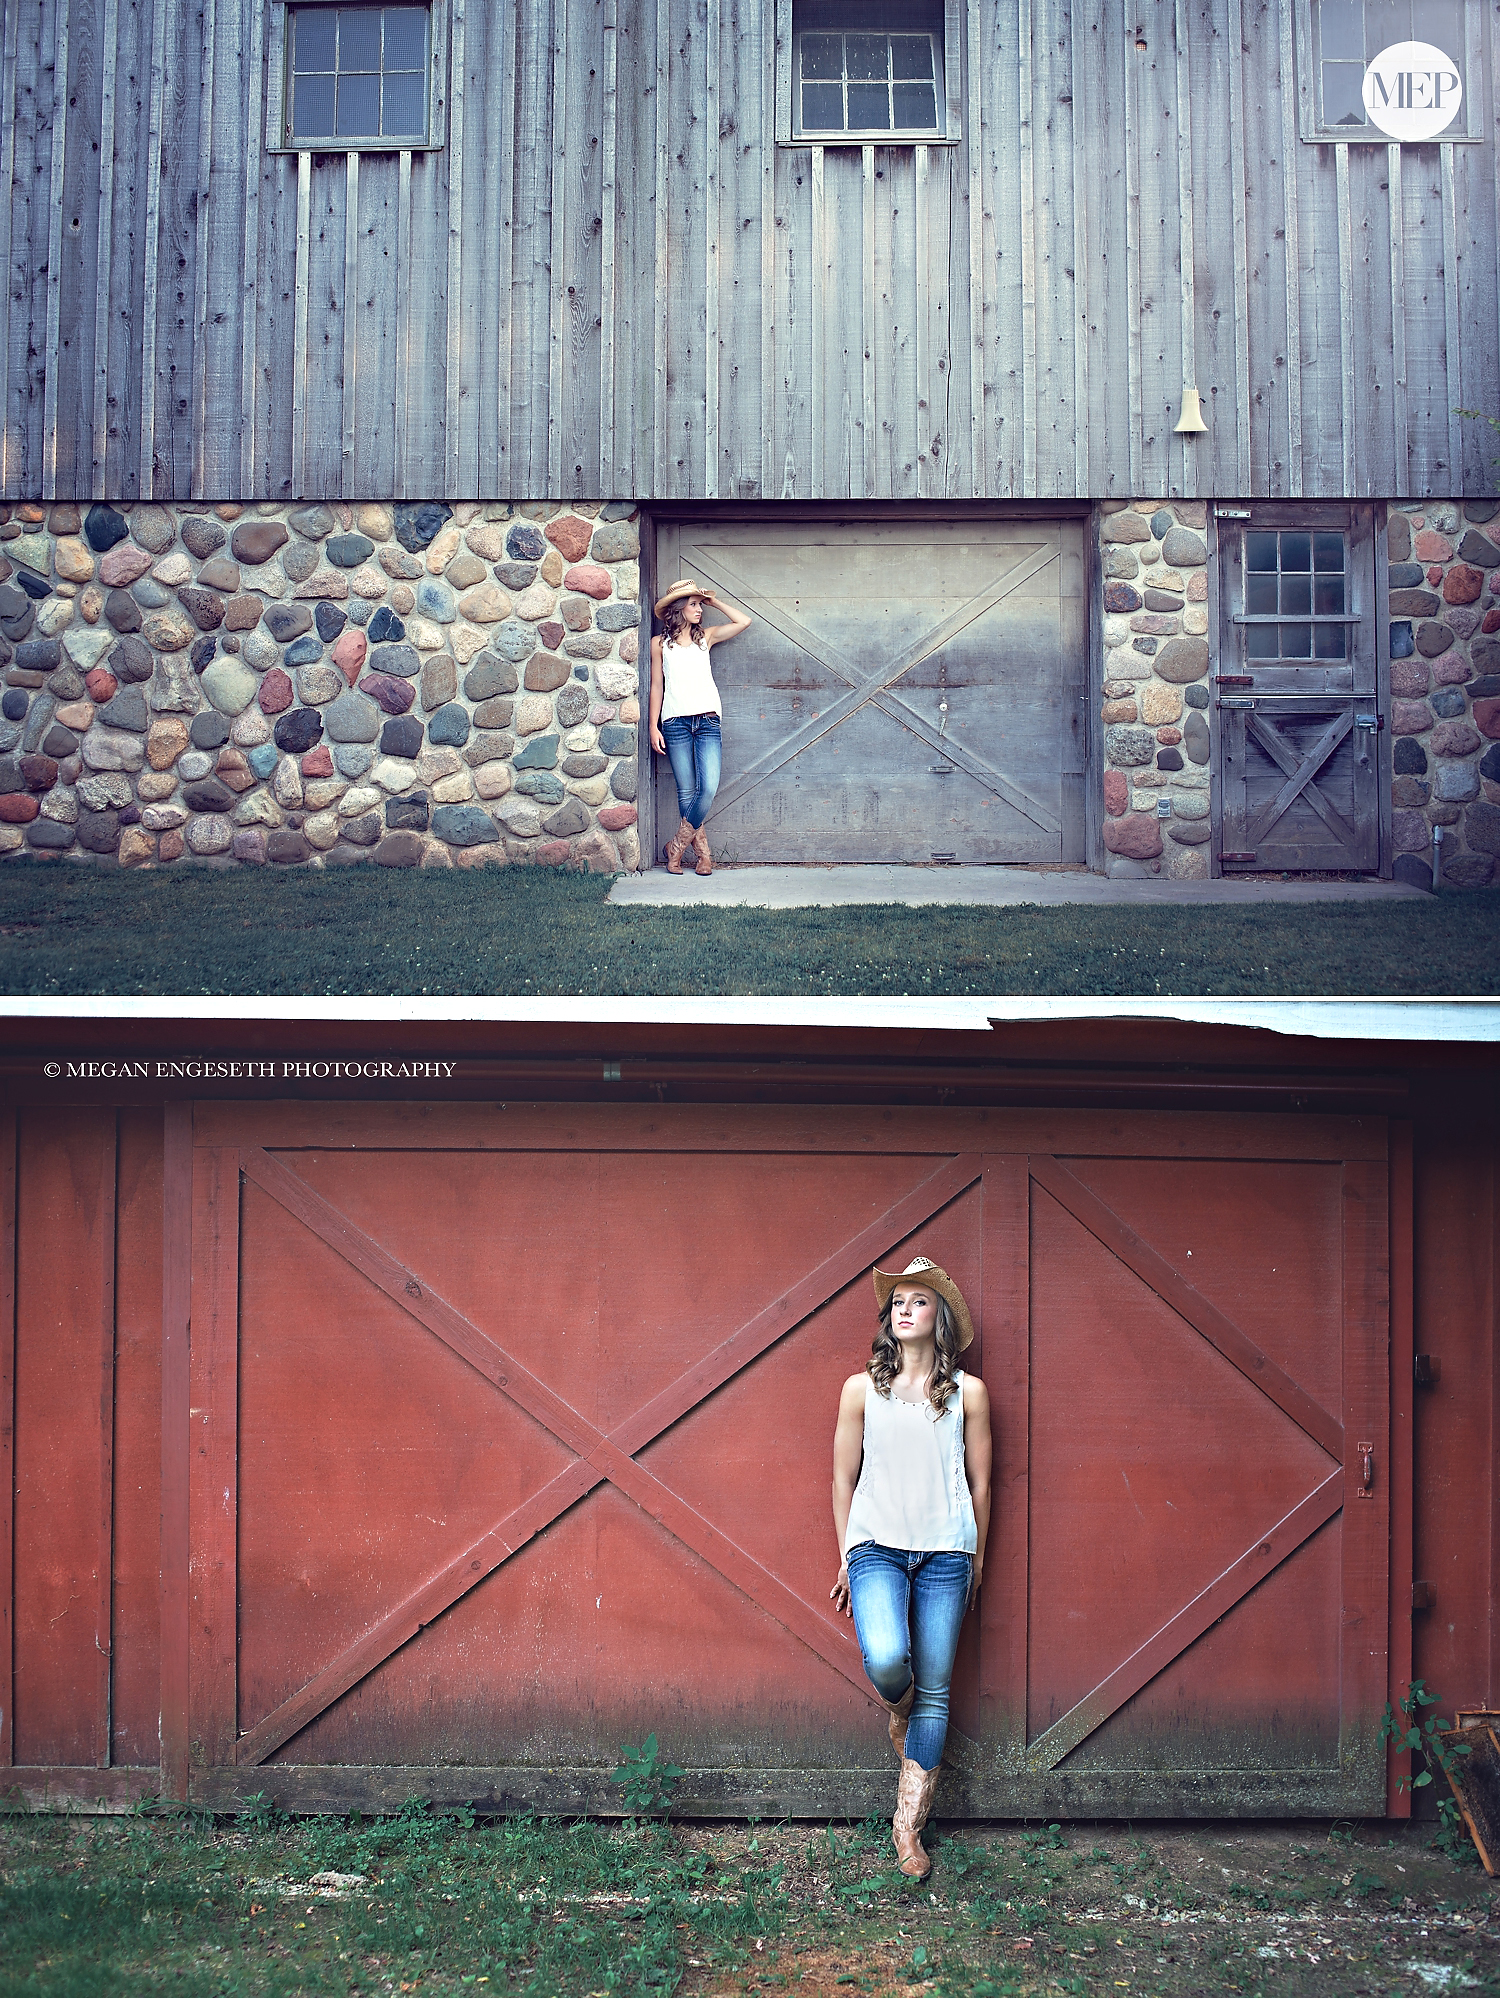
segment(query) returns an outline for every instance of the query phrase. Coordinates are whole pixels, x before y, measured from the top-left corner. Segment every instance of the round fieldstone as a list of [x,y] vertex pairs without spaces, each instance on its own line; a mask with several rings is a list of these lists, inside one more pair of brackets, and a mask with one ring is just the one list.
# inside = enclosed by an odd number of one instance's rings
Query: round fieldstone
[[[1444,720],[1433,729],[1427,745],[1437,755],[1448,758],[1467,757],[1481,746],[1481,739],[1477,731],[1465,721]],[[1443,696],[1439,695],[1433,698],[1433,707]]]
[[1453,805],[1464,804],[1478,797],[1480,785],[1479,775],[1476,766],[1465,763],[1445,763],[1435,770],[1433,784],[1433,798],[1435,803]]
[[1443,878],[1445,882],[1460,888],[1478,888],[1487,885],[1493,876],[1495,863],[1489,855],[1472,852],[1445,857],[1443,864]]
[[287,529],[282,523],[273,519],[239,521],[231,536],[231,551],[236,560],[246,566],[259,566],[267,561],[289,540]]
[[405,627],[401,619],[388,606],[380,605],[371,617],[367,629],[367,636],[371,645],[399,641],[405,638]]
[[179,530],[181,540],[190,553],[201,561],[210,558],[226,543],[227,531],[223,524],[210,516],[188,515],[182,519]]
[[1433,693],[1430,698],[1431,711],[1441,719],[1452,719],[1465,714],[1467,705],[1463,694],[1457,686],[1446,686]]
[[1174,524],[1173,516],[1169,509],[1164,507],[1156,510],[1151,516],[1150,526],[1153,539],[1162,540]]
[[615,632],[636,630],[640,621],[639,607],[629,603],[613,603],[600,606],[595,617],[595,624],[600,631]]
[[515,663],[493,653],[481,653],[474,661],[464,680],[464,695],[470,702],[481,703],[499,695],[514,694],[520,686]]
[[517,770],[528,768],[554,768],[558,760],[559,737],[554,733],[536,735],[529,740],[514,754],[513,763]]
[[[276,723],[274,737],[277,747],[289,754],[298,754],[313,747],[322,737],[325,724],[323,714],[315,707],[298,707],[283,715]],[[346,693],[334,707],[341,705]]]
[[1209,662],[1209,646],[1204,638],[1191,636],[1175,636],[1167,640],[1155,655],[1154,668],[1159,677],[1175,684],[1184,684],[1201,679],[1207,673]]
[[274,639],[280,644],[287,644],[309,630],[312,623],[312,613],[307,605],[300,603],[279,603],[269,606],[263,614],[263,623]]
[[416,607],[422,614],[438,623],[452,623],[456,615],[453,591],[444,579],[429,576],[422,579],[416,588]]
[[281,555],[281,565],[284,573],[295,583],[305,582],[315,573],[319,562],[319,552],[316,546],[308,543],[294,543]]
[[640,554],[639,530],[635,524],[624,522],[605,523],[595,530],[588,553],[593,562],[607,564],[633,560]]
[[344,629],[347,621],[346,612],[334,603],[324,600],[316,605],[314,621],[318,635],[325,644],[332,643]]
[[195,781],[206,776],[212,771],[216,759],[213,753],[192,748],[180,758],[177,773],[182,782]]
[[200,631],[209,632],[216,630],[222,625],[225,613],[225,600],[214,590],[187,585],[178,590],[178,600]]
[[1428,770],[1428,759],[1423,746],[1412,737],[1401,737],[1394,742],[1393,753],[1393,771],[1397,774],[1422,775]]
[[[200,673],[213,658],[217,649],[217,642],[211,635],[198,640],[192,647],[189,654],[189,661],[194,671]],[[235,649],[232,645],[226,648],[231,651]]]
[[534,629],[520,620],[511,617],[494,628],[489,637],[490,648],[503,659],[519,664],[529,658],[537,647],[537,635]]
[[76,823],[57,821],[41,815],[27,826],[26,840],[29,847],[48,850],[62,850],[72,845],[76,837]]
[[403,715],[388,720],[382,728],[379,744],[382,754],[405,758],[415,758],[421,751],[423,739],[422,723],[415,716]]
[[89,545],[97,553],[103,554],[129,534],[129,527],[124,517],[112,507],[97,502],[90,509],[83,522],[83,534]]
[[235,802],[235,791],[214,773],[184,785],[183,800],[190,810],[197,812],[214,813],[229,811]]
[[1153,539],[1148,521],[1136,512],[1126,509],[1108,516],[1104,519],[1101,530],[1103,540],[1108,543],[1141,543]]
[[498,842],[499,833],[495,822],[481,806],[469,804],[440,805],[432,812],[431,827],[433,835],[449,845],[465,848]]
[[49,673],[55,671],[61,664],[62,655],[59,643],[54,637],[27,638],[15,648],[14,663],[17,670],[30,673]]
[[558,695],[555,705],[555,712],[558,723],[566,728],[574,727],[587,718],[590,706],[587,688],[571,680]]
[[1392,871],[1394,881],[1430,891],[1432,884],[1431,868],[1428,862],[1414,853],[1401,853],[1394,858]]
[[1470,531],[1464,535],[1458,546],[1457,553],[1462,561],[1487,570],[1500,564],[1500,547],[1479,532]]
[[536,579],[537,567],[535,563],[506,562],[494,565],[493,572],[496,581],[510,592],[521,593],[530,588]]
[[112,589],[106,597],[104,607],[105,621],[118,633],[134,633],[140,630],[143,622],[141,610],[129,592],[121,589]]
[[105,725],[144,734],[149,726],[149,718],[144,695],[134,687],[121,691],[98,708],[98,720]]
[[421,865],[424,852],[424,841],[419,833],[407,830],[388,833],[377,845],[373,857],[375,864],[388,867],[416,867]]
[[374,760],[374,751],[372,747],[363,743],[339,743],[333,748],[332,759],[340,776],[347,779],[355,780],[362,777],[369,771]]
[[1161,855],[1162,849],[1160,823],[1154,814],[1128,813],[1120,817],[1106,818],[1103,829],[1104,843],[1107,851],[1129,859],[1144,860]]
[[396,540],[411,554],[418,554],[426,549],[451,517],[451,508],[438,502],[396,504],[393,529]]
[[[361,692],[351,689],[342,695],[324,711],[324,723],[330,740],[336,743],[362,744],[375,742],[381,725],[381,710],[374,701]],[[340,763],[339,767],[347,775],[353,774]]]
[[1494,856],[1500,856],[1500,806],[1484,801],[1469,803],[1464,816],[1464,832],[1467,845],[1472,849]]
[[1418,562],[1407,561],[1392,564],[1388,571],[1388,586],[1393,589],[1402,589],[1420,586],[1425,580],[1425,571],[1423,565]]
[[435,745],[462,747],[470,737],[471,725],[469,715],[463,706],[455,702],[443,706],[431,715],[428,724],[428,739]]
[[101,854],[114,852],[118,845],[121,828],[118,813],[112,810],[94,811],[80,810],[76,835],[79,843],[85,850]]
[[638,785],[638,769],[634,760],[623,760],[616,764],[610,779],[610,790],[615,797],[624,801],[636,800]]
[[1195,764],[1204,765],[1209,761],[1211,744],[1209,728],[1206,717],[1195,707],[1185,718],[1183,729],[1183,745],[1190,760]]
[[429,801],[424,793],[416,793],[389,799],[385,807],[385,822],[388,829],[424,832],[428,829]]
[[123,807],[131,803],[132,789],[128,778],[118,772],[104,772],[82,778],[77,784],[77,792],[80,803],[89,810],[100,811]]
[[507,555],[514,561],[526,563],[539,563],[546,553],[547,544],[541,531],[529,525],[518,523],[508,531],[505,545]]
[[320,502],[298,508],[289,515],[289,524],[298,535],[309,540],[319,540],[331,533],[336,523],[334,515],[328,506]]
[[410,682],[379,673],[367,673],[359,684],[359,691],[377,702],[384,713],[392,715],[404,714],[412,706],[415,699],[415,691]]
[[273,864],[292,865],[306,861],[310,856],[312,849],[300,830],[284,826],[270,830],[266,838],[266,859]]
[[233,657],[221,657],[210,664],[204,671],[200,683],[205,698],[223,715],[236,716],[256,698],[258,684],[255,676],[241,660]]
[[577,798],[568,797],[558,808],[542,820],[542,829],[550,838],[567,838],[585,830],[589,822],[588,812]]
[[323,649],[322,642],[314,632],[308,632],[286,648],[283,657],[283,665],[294,668],[309,665],[321,658]]
[[568,661],[548,652],[533,655],[527,663],[524,676],[524,687],[531,692],[554,692],[570,680],[572,670]]
[[1156,747],[1154,735],[1150,729],[1125,725],[1114,725],[1105,729],[1104,738],[1106,755],[1111,763],[1124,767],[1142,766],[1152,762]]
[[19,688],[8,688],[0,702],[0,711],[8,721],[16,721],[24,719],[29,705],[30,695],[26,690]]
[[370,812],[344,822],[340,828],[342,839],[359,847],[373,847],[382,835],[382,822],[378,813]]
[[608,768],[608,759],[597,752],[578,752],[564,758],[561,767],[566,776],[577,779],[586,779],[600,774]]
[[321,705],[337,698],[348,687],[343,675],[335,666],[324,664],[302,666],[297,675],[296,682],[300,700],[309,705]]
[[74,732],[62,724],[54,723],[46,732],[40,745],[43,752],[60,761],[75,754],[79,747],[79,739]]
[[1143,597],[1131,584],[1118,580],[1106,581],[1104,593],[1104,608],[1107,613],[1129,614],[1142,608]]
[[374,543],[365,535],[353,531],[332,536],[327,542],[325,552],[328,560],[335,567],[352,570],[360,567],[374,552]]
[[1395,617],[1429,618],[1440,609],[1440,600],[1434,591],[1418,588],[1400,588],[1391,590],[1389,597],[1389,609]]
[[246,761],[257,778],[263,782],[269,779],[276,769],[279,758],[279,752],[273,741],[252,746],[246,753]]
[[541,804],[554,805],[560,803],[566,794],[563,782],[550,770],[523,770],[515,782],[515,790],[518,795],[529,797]]
[[1184,768],[1183,758],[1179,750],[1168,745],[1157,752],[1156,760],[1158,769],[1169,771],[1178,771]]
[[1391,624],[1389,628],[1389,649],[1392,660],[1410,657],[1414,649],[1413,627],[1410,621],[1399,621]]
[[414,645],[404,643],[389,643],[372,646],[368,653],[366,663],[371,672],[406,679],[414,678],[421,670],[421,657]]

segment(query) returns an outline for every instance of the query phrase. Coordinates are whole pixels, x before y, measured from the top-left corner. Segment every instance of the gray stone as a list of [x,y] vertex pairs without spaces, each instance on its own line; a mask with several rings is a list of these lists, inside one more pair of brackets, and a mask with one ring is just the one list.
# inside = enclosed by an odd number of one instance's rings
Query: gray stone
[[1175,684],[1183,684],[1200,679],[1208,672],[1209,650],[1206,639],[1192,636],[1177,636],[1167,639],[1155,656],[1155,669],[1158,676]]
[[550,838],[567,838],[585,830],[589,823],[589,815],[577,798],[570,797],[542,821],[542,829]]
[[1476,767],[1466,764],[1445,762],[1438,765],[1434,775],[1434,800],[1441,803],[1460,804],[1477,798],[1479,791],[1479,775]]
[[30,672],[51,673],[59,667],[62,657],[60,645],[55,638],[43,637],[22,641],[15,650],[14,664],[19,670]]
[[509,591],[519,593],[530,587],[536,578],[537,568],[535,563],[508,562],[494,565],[493,572],[496,581]]
[[1424,580],[1425,571],[1423,564],[1407,561],[1392,563],[1388,570],[1388,586],[1393,589],[1406,589],[1420,586]]
[[288,523],[294,532],[305,539],[313,541],[321,540],[332,532],[336,524],[336,519],[329,507],[321,503],[314,503],[294,510],[288,516]]
[[622,760],[615,767],[610,780],[610,789],[615,797],[626,802],[633,801],[637,798],[638,770],[634,760]]
[[482,730],[504,729],[510,725],[515,704],[511,698],[498,696],[477,704],[473,716],[474,725]]
[[427,831],[429,815],[429,799],[425,793],[417,792],[389,799],[385,807],[385,822],[389,830]]
[[198,856],[211,856],[228,851],[232,843],[234,830],[231,820],[220,814],[207,814],[190,818],[184,830],[184,839],[189,850]]
[[585,779],[604,773],[609,762],[606,757],[596,752],[579,752],[564,757],[561,767],[565,775],[577,779]]
[[29,824],[26,830],[27,844],[34,848],[60,850],[71,846],[76,836],[76,827],[73,823],[61,822],[45,817],[40,817]]
[[606,700],[620,700],[636,695],[639,683],[637,666],[617,661],[607,661],[598,666],[595,676],[600,692]]
[[555,713],[558,723],[565,728],[574,727],[586,719],[590,706],[590,697],[586,687],[576,682],[571,682],[559,692],[555,705]]
[[456,619],[455,599],[451,588],[442,578],[427,576],[419,582],[416,592],[416,605],[420,613],[438,623],[451,623]]
[[319,552],[315,545],[304,543],[294,543],[281,554],[281,565],[284,572],[294,583],[305,581],[312,576],[319,564]]
[[216,758],[210,751],[194,749],[184,753],[177,762],[176,771],[180,781],[190,782],[206,776],[213,770]]
[[1181,845],[1193,846],[1207,843],[1211,837],[1211,825],[1205,820],[1181,820],[1174,818],[1166,822],[1165,829],[1169,838]]
[[364,743],[340,743],[335,744],[332,752],[335,766],[341,776],[351,780],[356,780],[369,772],[374,760],[374,750]]
[[1176,613],[1183,608],[1183,596],[1159,588],[1147,586],[1144,591],[1144,604],[1147,611],[1161,613]]
[[85,850],[100,853],[111,853],[117,848],[121,831],[118,815],[113,810],[101,811],[80,811],[77,827],[78,842]]
[[1388,517],[1387,540],[1388,562],[1399,563],[1409,560],[1411,552],[1411,532],[1409,518],[1399,513],[1393,513]]
[[296,674],[296,688],[300,699],[306,704],[321,705],[336,699],[348,688],[345,679],[339,668],[329,665],[317,664],[302,667]]
[[1184,688],[1184,700],[1188,706],[1205,710],[1209,704],[1209,694],[1207,688],[1201,685],[1189,685]]
[[133,797],[133,790],[128,778],[121,773],[107,772],[80,778],[76,787],[80,803],[83,807],[96,812],[122,808],[130,804]]
[[518,795],[531,797],[540,804],[559,804],[566,795],[563,783],[553,772],[545,770],[523,770],[515,782],[515,790]]
[[510,618],[492,630],[489,641],[491,649],[502,658],[517,664],[525,661],[537,649],[538,635],[533,627],[516,618]]
[[149,505],[136,505],[131,514],[131,533],[140,546],[159,557],[169,549],[176,535],[175,521],[165,507]]
[[1104,737],[1106,756],[1112,764],[1123,767],[1142,766],[1152,762],[1156,747],[1154,734],[1150,729],[1123,725],[1113,725],[1105,729]]
[[513,760],[515,769],[555,767],[558,759],[559,737],[554,732],[531,737],[515,754]]
[[334,701],[323,714],[324,726],[330,740],[336,743],[374,743],[378,735],[383,717],[376,703],[352,688]]
[[190,553],[201,561],[211,559],[227,540],[227,530],[219,521],[209,516],[191,515],[184,518],[180,525],[180,536],[184,545]]
[[639,531],[633,523],[613,522],[602,525],[595,530],[589,550],[589,559],[595,563],[608,564],[636,559],[640,551]]
[[541,830],[541,816],[535,805],[522,797],[511,796],[495,807],[495,818],[506,832],[517,838],[526,839],[539,837]]
[[1416,650],[1425,658],[1437,657],[1447,650],[1452,643],[1453,633],[1446,624],[1436,621],[1428,621],[1418,624],[1415,635]]
[[509,530],[506,541],[506,552],[512,560],[538,564],[546,554],[547,544],[542,533],[536,528],[522,523],[518,523]]
[[465,847],[498,842],[499,833],[495,822],[481,806],[469,804],[440,805],[433,811],[431,828],[434,836],[451,845]]
[[[25,720],[22,748],[26,753],[39,750],[59,760],[77,748],[77,740],[71,731],[54,722],[57,701],[49,694],[42,692],[32,699]],[[55,734],[67,740],[67,745],[59,751],[45,749],[45,745]]]
[[617,723],[605,723],[599,731],[598,747],[605,754],[612,757],[619,756],[635,757],[637,750],[637,734],[634,726]]
[[1470,804],[1464,816],[1464,831],[1467,844],[1471,849],[1500,857],[1500,806],[1481,801]]
[[[131,635],[121,635],[106,663],[120,683],[144,683],[152,680],[155,662],[151,649],[143,640]],[[186,668],[187,662],[182,659],[180,654],[167,654],[166,659],[176,666]]]
[[365,535],[353,532],[338,534],[328,541],[325,551],[328,561],[335,567],[352,570],[361,566],[374,552],[374,543]]
[[255,699],[257,683],[254,673],[235,657],[220,657],[204,670],[200,683],[204,696],[222,714],[231,716],[239,714]]
[[47,690],[56,696],[61,703],[85,698],[87,691],[86,684],[82,673],[70,662],[66,662],[50,675],[46,683]]
[[477,729],[463,749],[464,761],[471,767],[477,767],[488,762],[510,758],[515,746],[514,737],[507,732]]
[[83,523],[83,533],[91,549],[100,555],[126,537],[129,531],[128,525],[122,514],[112,507],[97,502],[90,509]]
[[205,751],[214,750],[223,745],[229,738],[228,724],[216,710],[198,713],[190,726],[190,738],[197,749]]
[[419,755],[422,747],[423,731],[421,722],[414,716],[407,715],[386,720],[382,729],[379,746],[383,755],[412,759]]
[[[514,694],[519,688],[519,677],[514,663],[492,653],[480,653],[464,679],[464,694],[469,701],[479,703],[499,695]],[[588,707],[585,697],[585,713]]]
[[1393,877],[1396,881],[1430,891],[1432,884],[1431,868],[1427,861],[1412,853],[1404,853],[1396,856],[1393,863]]
[[1183,726],[1183,745],[1189,758],[1196,764],[1203,765],[1209,761],[1210,751],[1210,732],[1206,719],[1195,707],[1186,717]]
[[1467,706],[1463,693],[1456,686],[1444,686],[1430,696],[1430,705],[1434,715],[1442,719],[1452,719],[1465,714]]
[[1494,873],[1494,860],[1486,854],[1468,852],[1445,858],[1443,864],[1443,882],[1462,888],[1479,888],[1488,884]]
[[418,504],[398,504],[394,510],[394,534],[401,546],[413,555],[424,551],[451,516],[451,508],[438,502],[429,501]]
[[633,519],[639,510],[634,501],[609,501],[600,508],[600,517],[604,521],[609,522]]
[[271,863],[287,865],[300,863],[310,858],[311,848],[301,831],[291,827],[280,827],[269,831],[266,840],[266,857]]
[[312,624],[312,611],[303,603],[278,603],[269,606],[263,614],[262,623],[279,644],[286,644],[309,630]]
[[430,718],[428,725],[428,739],[435,745],[462,747],[467,741],[471,731],[470,717],[462,705],[455,702],[440,707]]
[[421,658],[416,648],[408,643],[377,644],[367,653],[366,670],[408,679],[416,677],[421,667]]
[[1163,507],[1156,510],[1149,519],[1152,536],[1158,540],[1163,539],[1174,523],[1170,509]]
[[144,743],[141,737],[133,733],[111,731],[95,724],[84,736],[81,747],[84,762],[93,770],[118,771],[139,771],[144,761]]
[[149,575],[139,579],[132,587],[132,593],[136,602],[145,610],[160,609],[172,601],[171,591]]
[[640,623],[640,606],[628,603],[610,603],[598,607],[594,622],[600,631],[618,632],[636,629]]
[[149,719],[145,697],[137,688],[131,687],[120,691],[98,709],[98,720],[105,725],[144,734],[149,724]]
[[1457,553],[1460,559],[1479,567],[1488,569],[1500,564],[1500,548],[1486,537],[1476,532],[1467,532],[1458,545]]
[[1162,560],[1168,567],[1179,568],[1206,565],[1207,549],[1203,537],[1185,528],[1173,525],[1162,538]]
[[276,746],[290,755],[300,754],[310,749],[321,740],[324,730],[324,717],[318,708],[304,706],[291,709],[277,719],[273,733]]
[[230,811],[235,801],[235,793],[215,775],[209,775],[195,782],[184,785],[183,800],[189,809],[196,812],[217,813]]
[[1397,774],[1420,775],[1426,773],[1428,766],[1427,752],[1413,736],[1395,738],[1392,761],[1393,771]]
[[323,642],[315,632],[309,631],[286,647],[282,662],[284,667],[292,669],[312,664],[322,658]]
[[613,641],[607,634],[600,632],[587,632],[567,637],[563,650],[570,658],[597,661],[607,659],[613,648]]

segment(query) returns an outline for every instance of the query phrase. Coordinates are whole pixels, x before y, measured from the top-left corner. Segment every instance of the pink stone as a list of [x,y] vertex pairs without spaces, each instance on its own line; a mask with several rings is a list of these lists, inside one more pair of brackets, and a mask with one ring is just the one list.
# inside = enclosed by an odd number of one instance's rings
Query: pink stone
[[158,847],[158,859],[163,862],[171,862],[181,857],[186,848],[182,833],[178,830],[172,830],[162,834]]
[[620,640],[619,651],[622,661],[627,664],[634,664],[638,656],[638,634],[633,631],[625,634]]
[[1500,608],[1493,608],[1485,612],[1481,628],[1484,634],[1490,634],[1500,629]]
[[105,553],[100,562],[99,581],[106,586],[125,587],[137,580],[149,570],[154,559],[150,553],[126,541],[117,544]]
[[607,831],[613,832],[621,830],[637,822],[637,807],[633,804],[623,803],[602,809],[597,814],[598,824]]
[[566,515],[548,522],[544,530],[546,538],[554,544],[568,563],[579,563],[588,550],[592,533],[592,523],[576,516]]
[[1175,636],[1181,630],[1181,618],[1179,613],[1162,613],[1141,611],[1130,618],[1130,629],[1138,633],[1162,636]]
[[95,667],[85,677],[85,682],[92,700],[101,705],[111,699],[117,691],[118,684],[115,675],[104,667]]
[[1441,582],[1443,573],[1441,565],[1433,563],[1426,568],[1426,579],[1429,585],[1436,586]]
[[1162,727],[1157,730],[1156,738],[1159,743],[1165,746],[1174,746],[1180,743],[1182,739],[1181,731],[1173,727]]
[[564,575],[564,587],[575,590],[599,600],[607,599],[612,591],[612,581],[607,571],[599,565],[580,563],[569,568]]
[[1427,661],[1416,656],[1391,662],[1391,688],[1393,696],[1410,698],[1424,696],[1429,690],[1429,675]]
[[40,805],[38,798],[22,793],[9,793],[0,796],[0,822],[12,824],[28,823],[39,815]]
[[333,570],[321,570],[296,588],[295,595],[298,599],[322,599],[340,601],[346,600],[350,591],[347,576]]
[[1126,811],[1129,799],[1129,784],[1126,775],[1122,771],[1110,770],[1104,773],[1103,784],[1104,801],[1107,814],[1112,817],[1118,817]]
[[291,706],[294,698],[293,682],[281,667],[273,667],[266,673],[259,691],[258,703],[263,713],[269,715],[280,713]]
[[1447,537],[1435,530],[1427,530],[1417,533],[1412,550],[1417,560],[1424,562],[1446,562],[1452,558],[1453,546]]
[[567,863],[571,856],[571,849],[568,841],[564,839],[545,842],[536,849],[534,856],[536,863],[543,865],[558,865]]
[[366,676],[360,684],[360,691],[372,697],[386,713],[394,716],[404,714],[411,706],[415,697],[413,685],[397,677],[375,673]]
[[357,627],[349,626],[339,635],[332,648],[331,657],[333,662],[343,673],[349,684],[353,686],[363,665],[367,650],[367,640],[365,632]]
[[1107,850],[1126,857],[1143,860],[1159,856],[1163,849],[1159,822],[1154,814],[1132,813],[1125,816],[1107,819],[1104,829],[1104,842]]
[[1421,852],[1430,844],[1430,832],[1426,819],[1421,812],[1409,810],[1398,810],[1392,812],[1392,839],[1394,849],[1399,852]]
[[1484,736],[1492,740],[1500,740],[1500,698],[1487,698],[1473,703],[1473,722]]
[[1465,563],[1459,563],[1449,570],[1443,582],[1442,594],[1445,602],[1456,605],[1470,604],[1478,600],[1483,592],[1484,576],[1482,571]]
[[333,764],[330,749],[325,745],[321,745],[303,755],[300,761],[301,774],[306,778],[330,777],[333,773]]
[[1435,682],[1439,685],[1461,685],[1469,679],[1471,671],[1469,663],[1456,650],[1450,649],[1430,662]]
[[1412,735],[1421,733],[1431,726],[1432,717],[1425,701],[1403,700],[1397,699],[1392,702],[1392,735]]
[[1432,731],[1428,746],[1435,754],[1449,758],[1467,756],[1480,747],[1481,737],[1467,721],[1454,719],[1440,722]]
[[615,719],[617,711],[616,704],[596,702],[589,708],[588,721],[596,727]]

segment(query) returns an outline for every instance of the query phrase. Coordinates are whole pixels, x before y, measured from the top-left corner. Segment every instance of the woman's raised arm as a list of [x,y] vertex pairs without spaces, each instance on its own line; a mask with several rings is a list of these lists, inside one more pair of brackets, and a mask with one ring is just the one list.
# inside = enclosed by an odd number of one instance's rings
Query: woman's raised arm
[[704,626],[706,642],[710,647],[720,641],[734,637],[748,629],[753,620],[749,614],[742,609],[724,604],[711,591],[703,595],[703,602],[719,611],[730,621],[726,624],[715,626]]

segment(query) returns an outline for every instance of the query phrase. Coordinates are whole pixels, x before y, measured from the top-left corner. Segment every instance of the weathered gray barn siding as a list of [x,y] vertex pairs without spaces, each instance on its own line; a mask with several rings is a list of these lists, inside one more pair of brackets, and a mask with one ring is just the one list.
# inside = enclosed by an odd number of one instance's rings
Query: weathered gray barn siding
[[[776,144],[777,0],[524,0],[516,7],[449,0],[437,12],[446,45],[446,142],[435,151],[383,156],[275,154],[265,144],[273,11],[283,0],[3,0],[0,171],[14,192],[0,208],[5,382],[4,497],[572,496],[870,498],[1171,494],[1399,496],[1484,490],[1492,437],[1452,414],[1458,404],[1500,409],[1495,93],[1500,4],[1470,60],[1488,116],[1486,143],[1380,148],[1303,145],[1298,138],[1290,0],[952,0],[949,56],[963,129],[958,145],[811,149]],[[1212,427],[1196,444],[1172,437],[1184,378],[1197,380]]]

